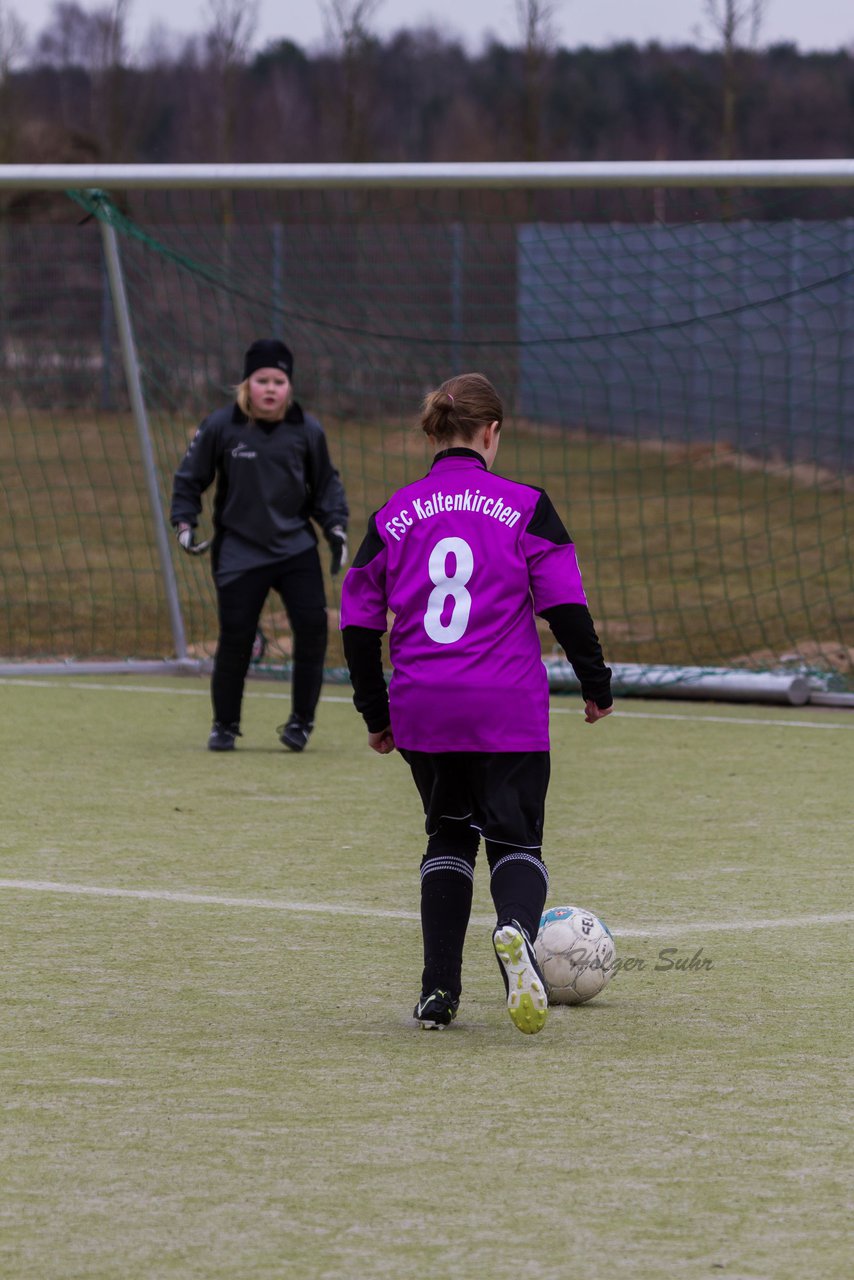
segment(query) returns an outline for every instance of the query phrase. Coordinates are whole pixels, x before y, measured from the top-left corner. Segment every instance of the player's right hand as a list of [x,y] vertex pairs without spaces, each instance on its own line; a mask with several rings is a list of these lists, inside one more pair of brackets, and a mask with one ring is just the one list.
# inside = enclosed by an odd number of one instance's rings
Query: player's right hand
[[591,724],[612,713],[613,709],[613,705],[605,709],[599,708],[595,701],[590,699],[585,701],[585,722]]
[[176,537],[183,550],[188,554],[193,555],[200,555],[206,552],[210,546],[212,540],[210,539],[197,543],[195,541],[195,531],[190,525],[181,525],[176,528]]
[[379,754],[388,754],[394,751],[395,747],[392,730],[390,725],[378,732],[372,733],[368,732],[368,743],[371,748]]

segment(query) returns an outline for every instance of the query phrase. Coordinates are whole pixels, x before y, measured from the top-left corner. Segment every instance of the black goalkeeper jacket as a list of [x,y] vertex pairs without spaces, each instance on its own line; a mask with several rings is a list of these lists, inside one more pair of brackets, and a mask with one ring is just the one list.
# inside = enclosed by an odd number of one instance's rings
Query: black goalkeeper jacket
[[347,527],[348,508],[342,482],[330,459],[326,438],[319,422],[293,401],[282,421],[268,424],[247,418],[236,404],[215,411],[201,423],[175,475],[170,518],[173,525],[184,523],[196,527],[205,490],[216,480],[213,510],[215,564],[218,543],[228,532],[264,550],[268,557],[285,559],[305,551],[317,542],[312,520],[327,534],[335,526]]

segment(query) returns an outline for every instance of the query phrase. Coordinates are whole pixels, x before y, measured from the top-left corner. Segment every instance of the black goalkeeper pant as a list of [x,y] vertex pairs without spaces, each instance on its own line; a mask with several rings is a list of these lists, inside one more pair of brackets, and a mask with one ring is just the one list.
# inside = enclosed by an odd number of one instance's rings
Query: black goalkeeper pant
[[475,863],[480,839],[484,838],[490,875],[490,889],[499,925],[515,919],[534,941],[548,891],[548,874],[541,855],[545,802],[550,773],[549,752],[474,752],[428,753],[405,750],[400,751],[410,768],[423,805],[428,845],[421,862],[421,917],[424,953],[422,993],[426,995],[438,986],[457,998],[460,994],[463,948],[471,910]]
[[325,592],[319,555],[316,546],[285,561],[250,570],[224,585],[217,585],[219,636],[212,675],[211,692],[214,719],[226,725],[240,724],[243,691],[261,613],[269,592],[274,589],[281,598],[290,624],[293,642],[292,711],[308,722],[313,721],[322,686],[328,631]]

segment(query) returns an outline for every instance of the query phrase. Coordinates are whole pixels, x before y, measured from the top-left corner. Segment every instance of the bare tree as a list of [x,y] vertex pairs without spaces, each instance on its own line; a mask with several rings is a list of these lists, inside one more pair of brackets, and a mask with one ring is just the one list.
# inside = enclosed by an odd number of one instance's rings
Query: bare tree
[[541,159],[543,111],[546,87],[546,71],[550,55],[557,42],[555,22],[556,3],[551,0],[515,0],[516,16],[524,54],[525,69],[524,73],[525,101],[522,130],[523,158],[530,161]]
[[95,18],[72,0],[60,0],[52,5],[50,17],[47,25],[38,37],[35,46],[36,62],[60,69],[76,66],[89,70],[93,70],[97,63],[97,42],[95,38]]
[[105,157],[110,163],[122,159],[127,131],[127,119],[125,98],[126,74],[128,58],[127,29],[131,0],[113,0],[113,3],[94,12],[95,30],[98,39],[96,51],[95,101],[96,115],[102,122]]
[[22,21],[6,0],[0,0],[0,163],[10,161],[15,150],[16,124],[13,96],[12,71],[25,52],[26,46],[26,31]]
[[758,40],[767,0],[703,0],[703,10],[720,42],[723,63],[721,159],[733,159],[735,137],[736,113],[740,77],[739,55],[745,48],[755,48]]
[[334,46],[345,51],[357,48],[365,43],[370,37],[369,24],[380,5],[381,0],[321,0],[321,10],[328,41]]
[[368,142],[367,118],[370,80],[367,54],[371,39],[369,24],[382,0],[321,0],[321,10],[328,43],[340,57],[341,73],[340,98],[342,117],[342,140],[345,160],[356,162],[366,159]]
[[162,22],[155,20],[150,25],[144,38],[137,51],[137,65],[147,72],[155,72],[159,69],[174,66],[180,61],[183,50],[183,39]]
[[[103,159],[110,161],[121,160],[127,141],[126,73],[128,61],[127,30],[131,0],[117,0],[88,12],[72,0],[60,0],[52,6],[50,21],[35,43],[36,60],[60,69],[81,68],[89,73],[91,88],[91,129],[99,141]],[[81,111],[79,92],[69,94],[68,109],[79,128]]]
[[[208,99],[213,108],[216,128],[215,139],[216,160],[226,163],[234,161],[239,82],[250,51],[252,37],[258,19],[258,0],[208,0],[206,9],[209,22],[205,35],[208,70],[212,73],[214,81],[209,90]],[[228,271],[231,261],[231,232],[234,221],[234,199],[232,190],[223,189],[219,196],[223,233],[222,247],[224,268]]]
[[[26,33],[23,23],[5,0],[0,0],[0,163],[8,163],[16,159],[19,123],[15,107],[12,73],[16,64],[25,52],[26,44]],[[4,368],[6,360],[7,296],[6,280],[8,257],[7,228],[5,216],[8,204],[8,196],[3,192],[0,196],[0,369]]]
[[234,151],[239,78],[250,52],[251,42],[258,18],[258,0],[207,0],[206,10],[209,22],[205,36],[208,65],[217,82],[212,89],[212,100],[217,106],[217,160],[228,162],[234,160]]

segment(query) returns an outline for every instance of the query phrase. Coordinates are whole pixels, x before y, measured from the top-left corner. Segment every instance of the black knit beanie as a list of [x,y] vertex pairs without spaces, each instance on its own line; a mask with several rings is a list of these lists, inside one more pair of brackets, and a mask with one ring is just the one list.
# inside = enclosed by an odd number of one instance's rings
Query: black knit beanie
[[293,356],[290,350],[282,341],[275,339],[261,339],[252,343],[245,355],[243,377],[244,382],[253,373],[262,368],[275,368],[284,372],[290,380],[293,370]]

